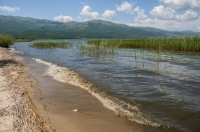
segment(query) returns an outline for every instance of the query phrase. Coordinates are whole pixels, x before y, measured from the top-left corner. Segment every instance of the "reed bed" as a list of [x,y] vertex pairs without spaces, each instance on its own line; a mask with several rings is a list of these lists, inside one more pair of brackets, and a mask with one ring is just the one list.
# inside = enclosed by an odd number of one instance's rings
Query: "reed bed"
[[86,43],[91,44],[93,44],[98,45],[104,43],[104,45],[113,46],[120,48],[132,48],[151,49],[155,49],[161,51],[165,50],[178,51],[188,51],[199,52],[200,50],[200,36],[193,36],[191,37],[186,36],[182,37],[177,37],[159,38],[151,38],[133,39],[125,39],[101,40],[91,40]]
[[31,47],[40,48],[68,48],[72,46],[72,44],[67,42],[36,42],[30,45]]
[[3,47],[7,48],[14,43],[14,37],[13,39],[12,35],[7,35],[9,34],[3,35],[0,34],[0,47]]
[[31,42],[31,40],[29,39],[16,39],[13,41],[18,42]]
[[110,46],[105,43],[106,44],[100,43],[102,44],[90,45],[77,44],[77,48],[80,52],[82,55],[87,55],[95,57],[105,56],[109,54],[113,54],[116,48],[115,46]]

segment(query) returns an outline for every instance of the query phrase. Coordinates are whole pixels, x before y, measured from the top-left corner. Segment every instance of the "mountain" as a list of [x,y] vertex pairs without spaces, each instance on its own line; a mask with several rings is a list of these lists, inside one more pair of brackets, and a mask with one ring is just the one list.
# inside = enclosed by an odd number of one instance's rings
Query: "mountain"
[[127,25],[115,23],[109,21],[97,20],[92,20],[84,22],[77,22],[73,21],[64,23],[65,22],[59,22],[48,20],[37,19],[26,17],[10,16],[6,16],[0,15],[1,20],[0,23],[0,33],[7,33],[12,34],[15,38],[38,39],[66,39],[89,38],[100,38],[98,39],[105,38],[129,38],[152,37],[165,37],[170,36],[191,35],[200,34],[195,32],[190,31],[176,32],[167,31],[149,27],[132,27]]

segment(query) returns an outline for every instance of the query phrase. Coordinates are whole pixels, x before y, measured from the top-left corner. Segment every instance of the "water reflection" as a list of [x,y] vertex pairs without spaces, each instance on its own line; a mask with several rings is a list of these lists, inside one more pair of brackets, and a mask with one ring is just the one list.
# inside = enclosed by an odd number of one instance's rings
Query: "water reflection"
[[[159,122],[165,126],[170,126],[169,131],[176,127],[182,131],[197,131],[199,128],[200,120],[199,110],[200,112],[200,89],[199,91],[200,83],[200,53],[168,52],[164,52],[156,53],[155,51],[134,49],[104,49],[104,47],[93,47],[84,43],[86,42],[82,40],[68,40],[74,45],[68,49],[62,49],[58,48],[52,49],[36,49],[29,47],[28,43],[19,43],[14,45],[14,48],[27,54],[24,55],[34,58],[38,58],[58,65],[59,66],[67,67],[68,69],[77,73],[88,81],[93,83],[100,90],[111,96],[119,99],[133,106],[138,105],[141,112],[146,112],[155,122]],[[80,46],[84,46],[83,50]]]

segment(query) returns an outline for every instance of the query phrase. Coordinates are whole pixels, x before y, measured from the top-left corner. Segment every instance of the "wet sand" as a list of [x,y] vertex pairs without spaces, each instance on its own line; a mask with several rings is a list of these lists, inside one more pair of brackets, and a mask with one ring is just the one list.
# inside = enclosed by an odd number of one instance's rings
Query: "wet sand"
[[[101,102],[85,90],[75,86],[68,84],[59,82],[55,80],[51,77],[46,76],[43,74],[47,67],[46,65],[39,63],[32,59],[28,58],[24,58],[22,62],[25,66],[30,67],[30,69],[27,74],[22,75],[20,79],[18,80],[22,86],[26,88],[30,97],[31,97],[39,113],[41,113],[45,121],[50,121],[54,128],[59,132],[102,132],[128,132],[159,131],[160,128],[150,127],[152,126],[141,125],[137,123],[130,121],[126,118],[117,116],[114,112],[104,107]],[[28,84],[31,86],[27,86],[24,82],[27,78],[32,78],[33,76],[35,80]],[[78,109],[78,112],[74,112],[73,109]]]

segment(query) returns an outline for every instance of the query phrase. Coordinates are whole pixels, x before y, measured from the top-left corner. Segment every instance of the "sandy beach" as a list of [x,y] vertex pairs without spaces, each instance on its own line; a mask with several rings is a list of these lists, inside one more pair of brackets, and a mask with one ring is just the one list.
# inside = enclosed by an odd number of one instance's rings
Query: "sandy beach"
[[[159,128],[156,128],[144,125],[141,125],[135,122],[130,121],[124,117],[117,116],[114,112],[104,107],[102,103],[96,98],[90,94],[85,90],[78,87],[66,83],[62,83],[55,80],[51,77],[43,75],[47,67],[46,65],[39,63],[32,59],[20,58],[11,56],[6,49],[1,48],[0,51],[0,82],[1,80],[0,89],[1,87],[0,96],[0,108],[1,112],[0,121],[1,124],[0,131],[7,131],[15,129],[20,129],[26,131],[27,127],[23,128],[22,129],[23,125],[19,125],[21,120],[23,120],[21,124],[28,124],[29,120],[26,118],[34,118],[34,114],[36,114],[43,126],[49,126],[45,128],[43,128],[47,131],[51,131],[66,132],[132,132],[155,131],[159,131]],[[23,115],[24,119],[21,118],[17,119],[17,124],[15,118],[16,113],[13,109],[14,106],[23,107],[21,105],[23,101],[21,100],[26,100],[26,107],[28,103],[29,114],[25,114],[21,113]],[[38,125],[34,126],[30,122],[30,129],[38,129]],[[35,122],[39,122],[35,118]],[[46,128],[51,128],[47,130]]]
[[19,83],[19,79],[22,79],[28,69],[28,68],[24,67],[20,62],[20,58],[17,58],[10,55],[6,48],[0,48],[0,130],[1,132],[6,131],[6,132],[11,131],[19,131],[23,132],[28,131],[54,131],[52,127],[48,126],[47,127],[47,123],[44,123],[41,116],[38,113],[32,101],[29,97],[25,88],[20,85],[22,84],[27,85],[25,86],[31,85],[34,80],[33,78],[29,78],[23,79],[23,82]]

